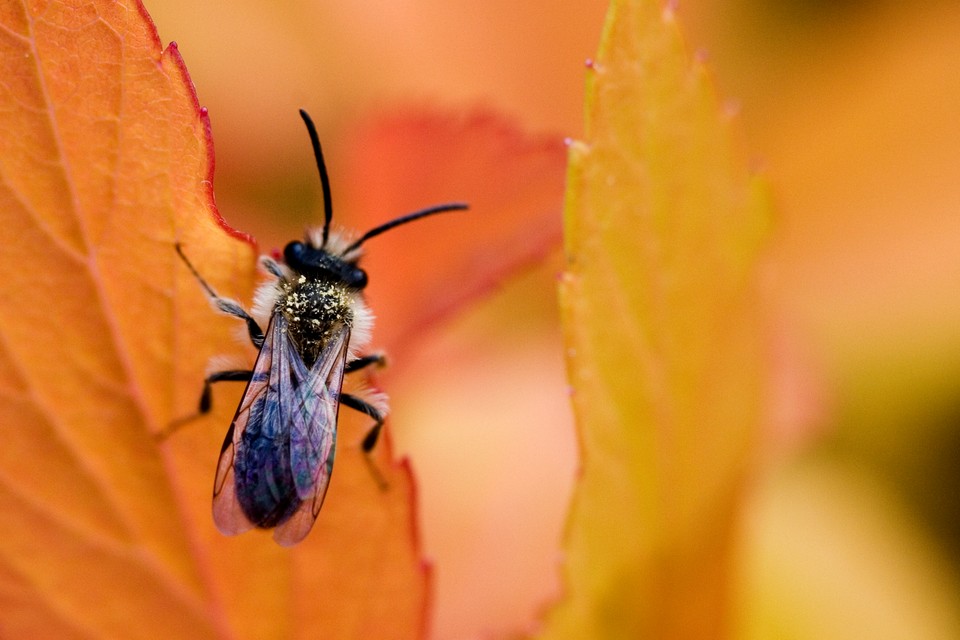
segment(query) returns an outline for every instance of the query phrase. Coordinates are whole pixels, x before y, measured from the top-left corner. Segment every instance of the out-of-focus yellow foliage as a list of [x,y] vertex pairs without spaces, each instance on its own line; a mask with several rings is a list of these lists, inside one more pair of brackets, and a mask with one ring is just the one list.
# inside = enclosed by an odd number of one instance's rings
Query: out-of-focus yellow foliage
[[764,192],[733,151],[726,121],[700,64],[690,62],[670,13],[650,0],[614,2],[588,87],[586,139],[572,145],[565,216],[567,269],[561,287],[566,351],[581,444],[582,468],[565,546],[566,595],[549,619],[547,638],[718,637],[728,622],[732,592],[732,535],[760,443],[762,387],[768,365],[757,285],[757,256],[770,214]]

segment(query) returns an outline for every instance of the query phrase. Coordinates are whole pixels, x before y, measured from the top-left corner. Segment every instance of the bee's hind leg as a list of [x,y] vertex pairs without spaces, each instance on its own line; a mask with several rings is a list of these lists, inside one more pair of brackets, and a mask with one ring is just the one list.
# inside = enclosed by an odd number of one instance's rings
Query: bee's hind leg
[[212,384],[223,381],[250,381],[253,376],[253,370],[226,370],[212,373],[205,378],[197,413],[174,420],[155,436],[158,441],[163,441],[184,425],[210,412],[212,405],[212,397],[211,388]]
[[362,442],[362,448],[365,453],[370,453],[375,446],[380,434],[385,418],[384,412],[373,404],[355,395],[343,392],[340,396],[340,402],[344,405],[367,415],[376,422],[364,438]]
[[364,399],[352,394],[342,393],[339,398],[341,404],[360,412],[372,418],[376,422],[364,438],[361,446],[366,460],[373,476],[381,490],[385,490],[388,486],[384,478],[371,459],[370,454],[377,442],[385,420],[385,412]]
[[204,415],[210,412],[212,405],[212,397],[211,390],[212,384],[223,381],[238,381],[249,382],[253,376],[253,370],[226,370],[212,373],[205,378],[198,409],[198,415]]

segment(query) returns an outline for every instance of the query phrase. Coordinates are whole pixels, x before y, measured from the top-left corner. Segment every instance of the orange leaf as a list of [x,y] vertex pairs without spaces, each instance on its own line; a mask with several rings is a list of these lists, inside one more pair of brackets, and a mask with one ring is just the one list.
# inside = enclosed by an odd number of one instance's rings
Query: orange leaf
[[763,190],[732,150],[728,129],[701,64],[690,64],[670,14],[650,0],[615,0],[611,6],[602,45],[588,83],[586,140],[571,147],[565,226],[568,267],[561,289],[568,362],[584,462],[565,543],[567,597],[550,615],[545,638],[722,638],[730,621],[732,540],[738,510],[759,439],[764,352],[755,281],[757,256],[769,213]]
[[0,6],[0,238],[5,291],[0,299],[0,412],[6,442],[0,457],[0,591],[0,625],[10,637],[363,637],[417,637],[423,629],[428,576],[418,555],[409,469],[389,463],[389,446],[381,449],[378,462],[391,486],[381,493],[361,459],[358,446],[366,423],[342,420],[339,459],[323,514],[309,540],[292,551],[279,548],[266,535],[253,533],[228,540],[214,530],[209,511],[215,459],[241,389],[217,389],[213,415],[188,425],[160,444],[154,438],[174,419],[194,412],[206,362],[217,352],[251,360],[252,350],[234,341],[237,321],[214,314],[198,285],[176,256],[173,243],[180,241],[200,271],[220,293],[248,303],[256,279],[252,243],[223,225],[212,199],[212,153],[208,124],[175,45],[162,50],[152,23],[140,4],[74,0],[60,3],[14,2]]

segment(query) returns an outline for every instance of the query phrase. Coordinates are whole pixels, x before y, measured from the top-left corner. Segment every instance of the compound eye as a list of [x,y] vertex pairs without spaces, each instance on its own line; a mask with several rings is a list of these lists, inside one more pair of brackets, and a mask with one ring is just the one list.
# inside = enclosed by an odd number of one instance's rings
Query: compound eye
[[284,249],[284,260],[288,266],[290,266],[295,269],[303,264],[303,259],[306,247],[301,241],[290,241]]
[[366,272],[359,268],[355,268],[351,274],[351,282],[350,284],[358,289],[365,289],[368,283],[368,278]]

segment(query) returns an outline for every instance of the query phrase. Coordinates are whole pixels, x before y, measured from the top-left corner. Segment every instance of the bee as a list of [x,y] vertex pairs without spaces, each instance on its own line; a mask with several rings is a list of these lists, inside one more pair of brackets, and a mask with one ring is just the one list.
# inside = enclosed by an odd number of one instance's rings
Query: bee
[[[264,255],[259,262],[270,278],[257,289],[252,315],[235,301],[219,296],[192,265],[178,243],[176,250],[219,312],[244,320],[249,338],[259,352],[252,369],[216,371],[205,378],[199,405],[200,415],[211,410],[211,385],[224,381],[245,381],[247,386],[223,442],[214,479],[212,506],[214,523],[223,534],[235,535],[255,527],[273,530],[273,539],[282,546],[292,546],[306,537],[318,516],[329,484],[335,456],[338,411],[341,404],[367,415],[374,423],[360,445],[366,455],[375,447],[387,413],[386,399],[380,394],[353,394],[341,392],[344,376],[383,361],[383,355],[358,355],[370,340],[373,318],[362,294],[368,282],[367,273],[358,265],[366,241],[400,225],[440,213],[467,209],[464,203],[442,204],[411,213],[377,226],[351,241],[331,231],[332,203],[329,180],[316,128],[307,112],[299,110],[309,134],[321,180],[325,217],[322,229],[309,230],[304,241],[291,241],[284,248],[282,261]],[[264,332],[255,317],[270,318]]]

